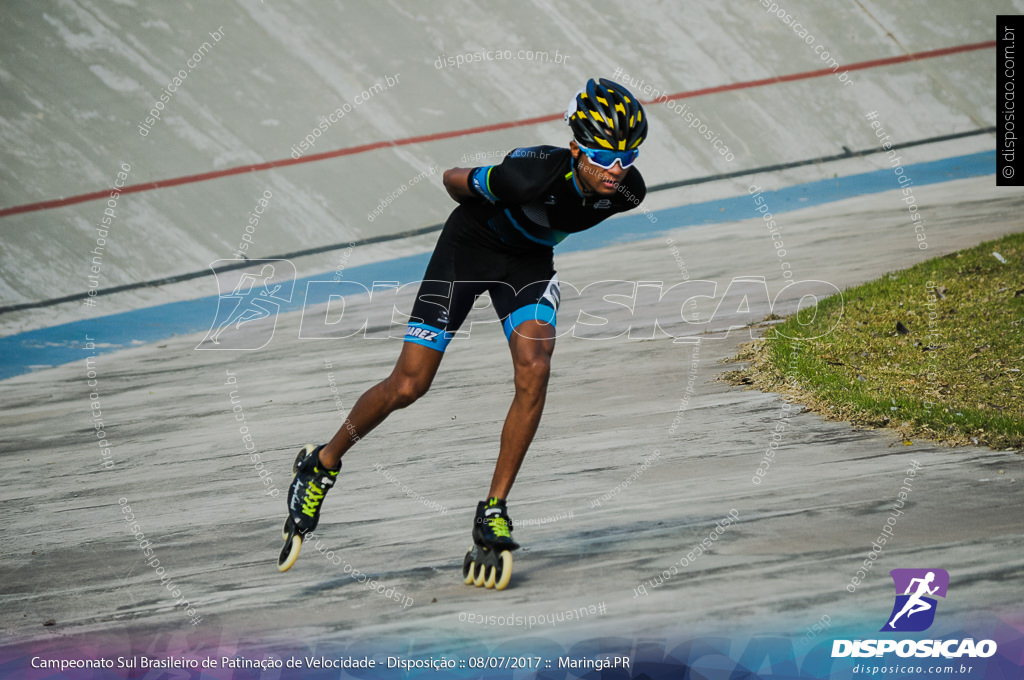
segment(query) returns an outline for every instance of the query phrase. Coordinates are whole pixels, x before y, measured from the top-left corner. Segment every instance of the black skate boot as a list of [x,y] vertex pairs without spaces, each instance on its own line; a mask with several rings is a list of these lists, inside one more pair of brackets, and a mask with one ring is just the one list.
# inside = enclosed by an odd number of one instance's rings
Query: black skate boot
[[288,505],[290,517],[298,532],[304,535],[315,530],[319,520],[320,511],[325,495],[333,486],[340,471],[340,463],[337,469],[331,470],[322,465],[319,460],[319,453],[323,446],[306,445],[300,452],[293,467],[294,477],[288,491]]
[[288,515],[282,532],[284,546],[279,557],[279,571],[287,571],[297,559],[304,536],[315,530],[318,524],[321,507],[326,494],[335,483],[340,470],[340,463],[337,469],[331,470],[322,465],[319,460],[319,453],[323,446],[306,445],[299,453],[293,466],[294,476],[287,495]]
[[512,551],[521,547],[511,538],[512,522],[508,515],[505,501],[493,497],[478,503],[472,536],[475,545],[466,555],[463,566],[464,583],[502,590],[506,587],[511,576],[512,566]]
[[475,544],[484,546],[498,551],[505,550],[515,550],[520,547],[511,537],[511,532],[513,528],[512,521],[507,512],[506,501],[491,497],[489,500],[479,502],[473,529],[473,539]]

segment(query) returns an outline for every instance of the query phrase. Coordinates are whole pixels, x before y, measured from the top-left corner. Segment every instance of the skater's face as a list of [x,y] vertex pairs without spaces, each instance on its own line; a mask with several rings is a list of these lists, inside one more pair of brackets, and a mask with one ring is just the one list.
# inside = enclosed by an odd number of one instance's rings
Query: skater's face
[[570,149],[572,153],[576,170],[576,176],[584,192],[604,196],[614,195],[618,189],[619,184],[626,176],[628,169],[623,167],[618,163],[613,164],[611,168],[605,169],[591,162],[589,158],[581,151],[574,139],[570,144]]

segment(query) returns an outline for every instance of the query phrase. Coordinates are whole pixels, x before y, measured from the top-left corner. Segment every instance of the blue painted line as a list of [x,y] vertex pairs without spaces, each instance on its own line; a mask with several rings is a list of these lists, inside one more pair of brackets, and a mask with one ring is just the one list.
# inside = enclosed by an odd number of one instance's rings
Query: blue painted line
[[[752,199],[746,195],[687,205],[650,212],[657,218],[657,224],[635,210],[627,216],[604,223],[588,231],[570,235],[557,250],[561,253],[585,250],[650,238],[658,234],[684,227],[736,221],[757,216]],[[888,168],[861,174],[822,180],[762,193],[772,214],[779,214],[857,196],[882,192],[900,188],[893,170]],[[994,150],[903,167],[906,175],[910,177],[915,187],[995,173],[996,155]],[[873,156],[884,159],[884,155]]]
[[[0,338],[0,380],[23,374],[35,369],[55,366],[82,359],[87,340],[97,345],[87,352],[92,355],[164,340],[175,335],[193,334],[209,330],[218,308],[218,295],[172,303],[30,331]],[[737,221],[757,216],[753,202],[747,194],[735,197],[653,211],[645,215],[638,212],[610,220],[587,231],[572,235],[556,249],[560,253],[584,251],[651,238],[668,231],[690,226]],[[891,190],[899,187],[893,169],[885,168],[877,171],[797,185],[763,193],[772,213],[778,214],[858,196]],[[996,151],[984,152],[907,166],[905,172],[913,181],[913,186],[922,186],[971,177],[995,174]],[[422,278],[430,253],[414,255],[346,269],[346,281],[354,281],[371,288],[374,281],[412,282]],[[333,274],[328,272],[298,279],[290,302],[281,304],[281,312],[299,311],[305,306],[325,303],[330,292],[328,286],[314,286],[310,298],[306,299],[307,282],[333,280]]]

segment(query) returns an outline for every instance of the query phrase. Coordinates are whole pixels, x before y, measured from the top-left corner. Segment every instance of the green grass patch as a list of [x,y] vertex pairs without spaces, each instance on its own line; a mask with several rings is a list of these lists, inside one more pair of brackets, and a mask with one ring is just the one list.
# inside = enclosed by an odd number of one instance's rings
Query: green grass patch
[[894,427],[906,438],[924,436],[954,444],[982,444],[997,448],[1024,448],[1024,252],[1024,234],[1015,234],[966,250],[930,260],[828,298],[767,329],[766,339],[747,346],[736,359],[751,361],[749,368],[726,375],[728,379],[764,390],[791,394],[817,412],[860,425]]

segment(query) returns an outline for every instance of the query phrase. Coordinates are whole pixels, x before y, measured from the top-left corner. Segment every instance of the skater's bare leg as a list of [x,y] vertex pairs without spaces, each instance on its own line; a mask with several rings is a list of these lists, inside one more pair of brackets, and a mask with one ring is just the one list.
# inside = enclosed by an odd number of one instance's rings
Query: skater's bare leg
[[526,321],[518,326],[511,338],[510,345],[515,373],[515,395],[504,424],[501,439],[500,450],[488,497],[507,498],[540,421],[545,401],[552,354],[555,346],[555,329],[550,325],[535,321]]
[[327,445],[320,451],[319,458],[326,467],[335,468],[342,457],[360,438],[364,437],[396,410],[410,405],[428,390],[441,362],[443,353],[431,348],[411,342],[404,342],[398,361],[389,377],[369,389],[357,400],[345,422]]

